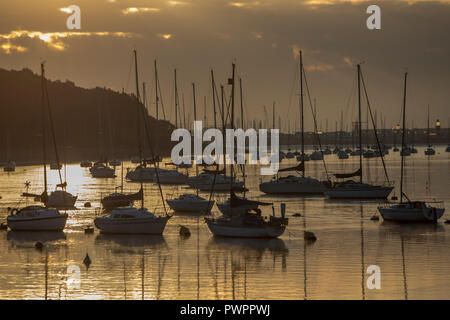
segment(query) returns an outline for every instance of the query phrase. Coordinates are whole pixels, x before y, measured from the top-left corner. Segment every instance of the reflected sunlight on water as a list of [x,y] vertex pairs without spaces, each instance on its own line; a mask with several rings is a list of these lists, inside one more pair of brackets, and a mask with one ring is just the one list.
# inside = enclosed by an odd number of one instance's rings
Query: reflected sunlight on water
[[[273,201],[279,209],[280,202],[285,202],[290,219],[288,228],[280,239],[265,240],[213,238],[200,216],[178,214],[169,221],[163,236],[134,236],[93,234],[84,234],[83,228],[91,224],[99,211],[101,197],[114,191],[120,184],[120,167],[116,171],[117,177],[113,179],[92,179],[88,170],[76,164],[67,165],[68,191],[78,196],[75,210],[70,210],[65,231],[58,233],[37,233],[0,231],[0,299],[125,299],[383,299],[421,299],[450,299],[450,248],[449,225],[442,223],[449,218],[450,184],[450,155],[440,146],[436,155],[428,160],[423,154],[423,148],[419,148],[419,153],[406,158],[406,193],[411,199],[444,199],[447,211],[438,225],[403,225],[369,220],[376,212],[377,202],[363,201],[334,201],[318,197],[271,197],[263,195],[257,188],[261,180],[256,167],[247,167],[247,181],[249,198]],[[17,167],[15,174],[0,172],[0,220],[5,221],[8,207],[26,204],[20,195],[25,189],[24,181],[31,181],[30,192],[42,192],[42,168],[38,166]],[[350,171],[358,166],[358,159],[338,160],[334,154],[326,157],[329,172]],[[364,285],[368,275],[364,272],[369,265],[381,266],[381,290],[370,290]],[[383,171],[379,159],[368,159],[364,178],[379,182],[383,182]],[[162,205],[156,185],[145,184],[146,206],[151,210]],[[390,175],[398,187],[400,163],[400,154],[391,152],[386,158]],[[71,264],[80,267],[80,286],[69,286],[68,268]],[[321,161],[306,163],[308,175],[320,177],[323,170]],[[163,186],[164,193],[169,195],[195,191],[182,186]],[[303,230],[314,231],[319,240],[307,245],[303,240]],[[190,228],[192,235],[186,239],[179,238],[178,227],[181,223]],[[49,190],[53,190],[58,180],[57,171],[49,171]],[[138,191],[139,183],[125,183],[125,192]],[[87,268],[82,264],[87,252],[93,263]],[[34,243],[40,241],[46,244],[42,252],[35,249]],[[293,164],[295,160],[284,160],[282,166]],[[84,202],[92,202],[92,208],[84,208]],[[224,200],[226,195],[218,195],[215,199]],[[303,217],[290,217],[295,213],[301,213]],[[195,174],[195,169],[190,169],[190,175]],[[124,167],[133,167],[129,162]]]

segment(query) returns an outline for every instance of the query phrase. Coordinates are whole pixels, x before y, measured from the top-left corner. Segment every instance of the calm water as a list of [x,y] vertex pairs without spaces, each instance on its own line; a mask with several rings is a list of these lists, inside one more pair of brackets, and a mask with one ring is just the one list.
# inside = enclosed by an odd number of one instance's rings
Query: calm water
[[[406,193],[410,198],[445,200],[446,213],[438,225],[401,225],[369,220],[376,213],[377,202],[343,201],[326,200],[322,197],[267,197],[257,191],[261,178],[256,167],[247,167],[249,194],[251,198],[273,201],[278,209],[281,202],[286,202],[288,216],[300,212],[304,217],[291,217],[287,231],[280,239],[266,240],[221,239],[212,237],[201,216],[176,215],[169,221],[163,236],[118,236],[84,233],[82,228],[93,224],[93,220],[99,213],[99,199],[120,184],[120,179],[92,179],[87,170],[76,164],[67,166],[68,191],[78,195],[77,210],[68,211],[69,217],[64,233],[27,233],[0,231],[0,299],[253,299],[450,299],[450,225],[442,223],[450,217],[450,156],[440,145],[435,156],[426,158],[421,147],[418,153],[406,159]],[[26,204],[19,194],[25,191],[25,181],[31,181],[30,192],[38,192],[42,185],[42,168],[38,166],[17,167],[15,174],[0,173],[0,221],[5,221],[8,207]],[[358,165],[358,159],[338,160],[334,154],[326,157],[329,172],[353,171]],[[381,269],[381,290],[370,290],[364,285],[368,275],[364,272],[369,265],[378,265]],[[364,179],[380,182],[384,180],[380,159],[368,159]],[[400,154],[391,152],[386,158],[390,177],[399,185]],[[160,210],[161,204],[156,185],[146,184],[146,207]],[[307,163],[307,175],[323,178],[323,166],[321,161]],[[163,186],[164,193],[170,196],[193,191],[185,187]],[[314,244],[306,244],[303,240],[303,230],[313,231],[318,239]],[[180,239],[178,232],[179,224],[190,227],[192,235],[187,239]],[[81,284],[72,283],[68,275],[79,267]],[[125,191],[137,191],[140,185],[126,182]],[[51,191],[57,181],[57,172],[50,171]],[[44,242],[45,247],[41,252],[33,248],[36,241]],[[92,262],[87,269],[82,261],[88,252]],[[296,160],[284,160],[282,166],[294,164]],[[84,208],[83,204],[88,201],[92,203],[92,208]],[[270,207],[263,210],[267,215],[272,211]],[[226,197],[217,195],[216,199],[222,200]],[[120,168],[115,171],[120,177]]]

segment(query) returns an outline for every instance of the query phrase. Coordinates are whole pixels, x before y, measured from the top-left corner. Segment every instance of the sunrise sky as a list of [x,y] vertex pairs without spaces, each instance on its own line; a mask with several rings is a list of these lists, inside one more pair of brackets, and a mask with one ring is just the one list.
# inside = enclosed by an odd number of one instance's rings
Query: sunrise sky
[[[330,131],[339,120],[341,108],[347,124],[357,115],[352,100],[355,91],[355,62],[363,62],[363,69],[373,108],[387,117],[387,127],[399,122],[402,99],[403,73],[409,71],[408,123],[426,127],[426,106],[430,104],[432,121],[438,117],[446,128],[450,114],[450,0],[392,0],[376,1],[354,0],[261,0],[257,1],[197,0],[49,0],[43,1],[17,0],[0,2],[0,67],[7,69],[29,68],[37,72],[41,61],[46,60],[48,77],[52,79],[71,80],[81,87],[107,86],[117,90],[134,91],[134,80],[131,71],[131,51],[137,48],[139,56],[141,79],[153,87],[153,60],[157,59],[167,117],[173,121],[173,69],[178,68],[179,88],[185,94],[186,107],[190,110],[192,98],[191,83],[196,82],[199,108],[203,113],[203,95],[208,99],[208,117],[211,117],[210,68],[215,70],[217,82],[225,83],[233,61],[237,64],[237,73],[243,80],[246,111],[249,118],[264,119],[264,104],[271,118],[271,104],[276,101],[278,114],[286,127],[290,118],[292,131],[299,117],[295,83],[298,72],[297,50],[302,48],[312,96],[317,98],[317,111],[324,130],[328,118]],[[366,27],[366,7],[374,3],[381,7],[381,30],[370,31]],[[67,14],[64,9],[73,3],[81,7],[81,30],[67,30],[66,25]],[[307,129],[312,129],[310,112],[307,117]],[[154,105],[150,104],[150,113],[154,115]]]

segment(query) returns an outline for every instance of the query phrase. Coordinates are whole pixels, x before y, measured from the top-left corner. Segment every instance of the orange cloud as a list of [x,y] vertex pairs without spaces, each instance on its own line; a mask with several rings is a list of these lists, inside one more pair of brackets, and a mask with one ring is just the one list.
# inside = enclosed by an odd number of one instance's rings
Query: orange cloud
[[161,10],[158,8],[140,7],[128,7],[130,8],[123,9],[122,12],[124,14],[132,14],[147,13],[151,13],[158,12]]
[[51,32],[45,33],[38,31],[18,30],[14,30],[7,34],[0,34],[0,40],[3,39],[8,41],[3,44],[6,48],[8,47],[19,52],[22,52],[26,50],[26,48],[22,47],[24,50],[18,48],[21,46],[17,46],[11,44],[11,40],[21,39],[25,38],[38,39],[43,42],[47,44],[51,48],[60,51],[66,50],[66,45],[61,39],[76,37],[86,37],[95,36],[102,37],[107,36],[123,38],[128,38],[133,36],[133,33],[121,32]]
[[318,71],[322,72],[332,70],[334,69],[334,66],[327,64],[317,64],[315,65],[309,65],[305,66],[305,70],[310,71]]
[[159,38],[167,40],[172,38],[172,34],[157,34],[157,35]]
[[9,54],[13,52],[13,51],[18,52],[23,52],[27,50],[26,48],[22,46],[14,45],[8,42],[9,43],[3,43],[0,47],[6,54]]

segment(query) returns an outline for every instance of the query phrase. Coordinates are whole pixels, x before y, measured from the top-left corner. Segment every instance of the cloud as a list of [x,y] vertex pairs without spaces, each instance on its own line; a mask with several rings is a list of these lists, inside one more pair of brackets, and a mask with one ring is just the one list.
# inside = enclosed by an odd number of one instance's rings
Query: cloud
[[157,34],[157,35],[159,38],[167,40],[172,38],[172,34]]
[[167,2],[169,6],[177,6],[189,4],[187,2],[183,1],[169,1]]
[[346,65],[350,67],[353,67],[354,65],[354,64],[350,58],[348,57],[344,57],[343,59]]
[[252,36],[256,39],[262,39],[263,37],[263,33],[261,32],[251,32]]
[[241,2],[235,1],[233,2],[229,2],[228,5],[231,6],[241,8],[251,8],[259,6],[261,3],[258,1],[253,1]]
[[148,13],[155,13],[160,11],[160,9],[159,8],[141,7],[128,7],[130,8],[123,9],[122,12],[124,14],[131,14]]
[[334,69],[334,66],[329,64],[314,64],[310,65],[305,65],[305,70],[310,71],[321,71],[319,72],[329,71]]
[[[61,40],[63,39],[77,37],[92,37],[90,36],[105,37],[107,36],[112,37],[125,38],[129,38],[134,36],[134,34],[125,32],[50,32],[46,33],[38,31],[18,30],[14,30],[7,34],[0,34],[0,39],[6,40],[8,41],[1,46],[5,45],[5,48],[9,48],[10,52],[14,50],[18,52],[22,52],[26,50],[26,48],[11,44],[11,40],[24,39],[38,39],[43,42],[47,44],[51,48],[60,51],[66,50],[66,44]],[[8,50],[4,49],[5,53]]]
[[8,42],[6,43],[1,44],[0,48],[7,54],[9,54],[13,52],[13,51],[21,53],[27,50],[25,47],[17,45],[14,45]]

